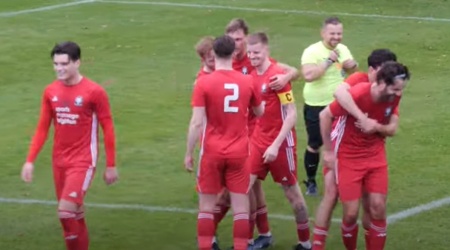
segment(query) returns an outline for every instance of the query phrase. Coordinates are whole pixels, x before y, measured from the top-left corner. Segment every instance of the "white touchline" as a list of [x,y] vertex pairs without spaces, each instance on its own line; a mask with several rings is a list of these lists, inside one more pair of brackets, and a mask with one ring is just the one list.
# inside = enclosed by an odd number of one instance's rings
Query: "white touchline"
[[365,18],[375,18],[388,19],[407,20],[426,21],[441,22],[450,22],[449,18],[420,17],[416,16],[398,16],[390,15],[368,14],[349,13],[343,12],[332,12],[318,11],[298,10],[276,9],[263,8],[241,7],[235,6],[215,5],[187,3],[167,2],[158,2],[136,1],[103,0],[98,0],[95,2],[116,4],[155,5],[162,6],[185,7],[190,8],[213,9],[238,10],[239,11],[262,12],[267,12],[288,14],[307,15],[312,15],[327,16],[331,15],[344,16],[358,17]]
[[[196,214],[198,210],[194,209],[173,207],[153,206],[141,204],[113,204],[91,203],[86,203],[87,207],[124,210],[137,210],[151,212],[168,212],[175,213]],[[393,224],[399,221],[416,215],[425,212],[439,208],[450,204],[450,196],[414,207],[389,215],[387,219],[388,224]],[[0,197],[0,203],[19,204],[26,204],[49,205],[57,205],[56,201],[41,200],[33,199],[28,199],[6,198]],[[275,214],[269,214],[270,218],[289,221],[294,219],[294,217],[289,215]],[[342,219],[333,218],[332,221],[336,223],[340,223]],[[312,217],[310,220],[314,220]]]
[[388,224],[393,224],[403,219],[422,213],[442,207],[447,206],[445,205],[450,205],[450,196],[424,204],[404,210],[396,213],[392,214],[387,218]]
[[6,12],[0,12],[0,17],[12,17],[24,14],[28,14],[30,13],[47,11],[61,8],[79,5],[89,3],[95,2],[95,0],[82,0],[80,1],[76,1],[62,4],[52,5],[41,7],[16,11]]
[[[167,212],[174,213],[195,214],[199,211],[195,209],[173,207],[153,206],[146,205],[142,204],[112,204],[90,203],[86,203],[87,207],[107,209],[128,210],[135,210],[151,212]],[[17,204],[31,204],[52,206],[56,206],[56,201],[29,199],[6,198],[0,197],[0,203]],[[278,214],[270,214],[269,212],[269,217],[275,219],[292,221],[294,218],[293,216]],[[332,219],[333,222],[339,223],[342,221],[339,219]],[[312,218],[309,220],[313,220]]]

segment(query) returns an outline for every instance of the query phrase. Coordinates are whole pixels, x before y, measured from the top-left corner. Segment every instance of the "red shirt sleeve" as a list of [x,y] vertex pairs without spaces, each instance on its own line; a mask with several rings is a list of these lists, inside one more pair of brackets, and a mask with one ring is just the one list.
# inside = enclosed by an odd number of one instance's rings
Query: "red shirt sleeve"
[[48,132],[52,119],[52,111],[51,106],[45,90],[42,97],[40,115],[38,124],[30,145],[28,155],[26,161],[33,163],[37,157],[48,136]]
[[116,167],[116,148],[114,126],[110,106],[109,100],[106,91],[100,87],[95,93],[94,106],[94,110],[98,118],[100,124],[102,128],[104,136],[104,141],[106,157],[106,161],[107,167]]
[[347,115],[348,113],[335,99],[329,106],[331,112],[334,117],[343,116],[343,115]]
[[352,87],[358,84],[358,83],[367,82],[369,81],[368,76],[366,73],[361,72],[358,72],[351,74],[348,78],[343,81]]
[[256,85],[252,85],[251,91],[252,89],[251,105],[252,107],[256,107],[260,105],[262,101],[262,98],[260,93],[256,90],[254,86]]
[[196,84],[195,83],[194,90],[192,95],[192,99],[191,103],[192,107],[204,107],[205,105],[205,98],[203,84],[203,77],[201,80],[200,78]]

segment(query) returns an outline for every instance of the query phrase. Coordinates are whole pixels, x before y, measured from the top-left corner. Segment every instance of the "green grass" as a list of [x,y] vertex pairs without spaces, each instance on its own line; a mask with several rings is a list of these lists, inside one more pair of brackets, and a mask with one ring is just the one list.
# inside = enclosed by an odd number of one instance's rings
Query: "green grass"
[[[165,6],[94,3],[55,10],[0,19],[2,42],[0,46],[0,116],[3,122],[0,126],[1,149],[0,188],[2,197],[54,200],[50,159],[51,137],[37,161],[34,183],[28,185],[21,183],[19,175],[38,116],[41,91],[54,78],[49,52],[55,42],[70,39],[77,41],[83,48],[83,73],[98,82],[113,81],[106,88],[110,97],[116,124],[118,166],[121,180],[116,186],[106,187],[101,178],[104,167],[103,153],[87,202],[136,204],[196,208],[193,178],[182,170],[185,140],[190,113],[189,103],[192,84],[200,63],[192,47],[201,36],[221,34],[228,21],[234,17],[244,17],[249,23],[253,31],[266,30],[271,38],[272,57],[298,67],[303,48],[320,39],[318,28],[325,15],[305,15],[228,10],[214,10]],[[388,208],[390,214],[424,203],[448,196],[450,122],[447,118],[450,114],[447,98],[450,88],[447,84],[447,58],[450,47],[448,31],[450,23],[342,16],[345,27],[344,41],[364,70],[366,57],[375,48],[388,47],[397,53],[399,60],[409,66],[413,75],[401,104],[401,118],[399,134],[387,142],[390,167],[390,190]],[[92,249],[195,249],[195,215],[125,210],[113,210],[90,208],[87,215],[92,241]],[[62,235],[54,206],[1,204],[0,249],[59,249],[63,247]],[[218,0],[213,3],[219,5],[371,14],[448,17],[449,8],[446,1],[385,1],[293,1],[230,1]],[[448,239],[442,236],[450,233],[445,217],[449,208],[441,208],[399,222],[389,227],[387,248],[392,250],[420,248],[447,249]],[[271,220],[272,229],[277,241],[276,249],[288,249],[295,241],[295,225],[290,221]],[[265,185],[270,213],[290,214],[290,209],[280,190],[269,178]],[[32,1],[19,0],[0,2],[0,9],[4,12],[62,3],[63,1]],[[305,133],[300,111],[297,126],[299,163],[303,162]],[[333,224],[328,241],[329,249],[343,249],[338,224]],[[224,248],[231,243],[231,220],[227,219],[219,229]],[[303,82],[294,82],[294,89],[300,110]],[[320,198],[306,198],[313,217]],[[190,0],[182,2],[212,4],[206,0]],[[298,173],[300,180],[306,176],[301,163]],[[338,218],[341,213],[340,206],[334,214]]]

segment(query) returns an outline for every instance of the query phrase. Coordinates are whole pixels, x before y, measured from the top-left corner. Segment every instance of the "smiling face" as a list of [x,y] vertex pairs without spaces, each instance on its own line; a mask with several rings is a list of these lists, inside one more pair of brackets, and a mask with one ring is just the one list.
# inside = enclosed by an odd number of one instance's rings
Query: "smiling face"
[[70,79],[72,79],[77,76],[79,67],[80,65],[80,60],[76,60],[76,61],[71,60],[68,54],[56,54],[53,56],[53,60],[54,70],[55,70],[57,79],[62,81],[66,81]]
[[322,29],[321,34],[323,42],[329,47],[331,48],[335,48],[339,43],[341,43],[343,35],[343,25],[340,23],[331,23],[329,24],[325,24]]

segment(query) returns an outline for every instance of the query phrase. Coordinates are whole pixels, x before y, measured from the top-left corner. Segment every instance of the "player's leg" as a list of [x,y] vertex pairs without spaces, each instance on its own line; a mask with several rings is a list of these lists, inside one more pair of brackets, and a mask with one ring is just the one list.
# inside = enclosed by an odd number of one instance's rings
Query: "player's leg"
[[347,250],[355,250],[357,246],[358,228],[358,224],[357,222],[362,191],[363,179],[366,171],[364,169],[360,170],[356,170],[352,168],[356,165],[354,164],[339,162],[337,164],[337,173],[338,179],[337,183],[339,196],[342,203],[343,211],[343,215],[341,227],[342,239]]
[[269,223],[268,218],[268,213],[265,196],[262,186],[262,181],[257,179],[253,186],[253,191],[256,198],[256,224],[258,231],[259,235],[254,242],[254,249],[264,249],[270,247],[273,243],[273,237],[270,231]]
[[320,157],[319,151],[322,144],[322,139],[320,131],[320,124],[319,117],[320,111],[325,107],[317,106],[310,106],[306,104],[304,106],[304,117],[306,130],[308,138],[308,144],[304,154],[304,166],[307,176],[307,181],[304,182],[307,189],[305,194],[313,196],[318,194],[317,186],[316,181],[316,176],[319,165]]
[[217,227],[218,225],[223,219],[226,215],[229,210],[231,205],[230,202],[230,197],[229,192],[225,187],[219,196],[218,200],[217,201],[214,213],[215,220],[216,226]]
[[203,155],[200,160],[200,161],[197,173],[197,184],[199,196],[199,210],[197,220],[197,237],[199,250],[211,250],[213,241],[216,230],[216,226],[214,220],[214,211],[219,193],[223,190],[224,184],[222,180],[222,172],[225,166],[225,160],[219,159]]
[[315,225],[313,233],[313,250],[325,250],[326,239],[330,225],[332,214],[337,202],[338,196],[335,172],[324,166],[324,196],[321,201],[317,210],[315,218]]
[[70,167],[64,170],[64,185],[58,205],[58,213],[64,232],[67,249],[74,250],[87,250],[89,246],[88,232],[84,218],[84,212],[83,210],[84,198],[94,176],[95,169],[91,167]]
[[245,166],[247,158],[241,159],[228,159],[225,171],[225,185],[230,192],[231,205],[233,210],[233,246],[234,250],[247,250],[248,248],[252,249],[252,247],[248,245],[248,239],[250,228],[249,214],[250,215],[249,193],[251,186],[251,180],[249,168]]
[[296,250],[311,249],[310,237],[309,220],[306,202],[297,181],[297,160],[296,149],[292,147],[280,149],[277,157],[274,161],[270,163],[270,171],[274,181],[282,186],[285,195],[293,210],[297,229],[298,242],[295,248]]
[[[258,199],[259,198],[261,203],[261,199],[255,195],[262,195],[258,187],[261,183],[267,176],[269,170],[267,165],[263,163],[263,154],[265,149],[262,149],[255,145],[251,143],[250,151],[250,155],[247,162],[247,167],[251,174],[251,185],[253,192],[249,194],[256,198],[250,197],[251,206],[250,204],[252,214],[255,215],[257,211]],[[255,223],[252,224],[250,224],[249,234],[252,238],[251,241],[253,241],[253,235]],[[254,191],[256,188],[256,194]]]
[[387,166],[383,166],[376,168],[370,170],[365,182],[365,189],[367,190],[368,194],[370,217],[369,236],[368,249],[373,250],[383,250],[385,245],[387,232],[386,210],[386,206],[388,186],[388,175]]
[[363,191],[362,198],[362,202],[363,210],[362,217],[361,219],[364,230],[364,235],[366,246],[368,246],[370,241],[370,206],[369,195],[364,189]]

